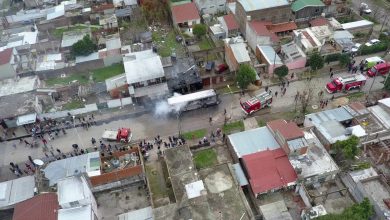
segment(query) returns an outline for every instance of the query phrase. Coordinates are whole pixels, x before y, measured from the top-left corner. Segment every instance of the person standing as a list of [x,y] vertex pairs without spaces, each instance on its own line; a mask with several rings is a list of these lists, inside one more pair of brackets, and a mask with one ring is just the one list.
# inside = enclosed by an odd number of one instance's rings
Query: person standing
[[276,90],[275,95],[275,99],[277,97],[278,93]]

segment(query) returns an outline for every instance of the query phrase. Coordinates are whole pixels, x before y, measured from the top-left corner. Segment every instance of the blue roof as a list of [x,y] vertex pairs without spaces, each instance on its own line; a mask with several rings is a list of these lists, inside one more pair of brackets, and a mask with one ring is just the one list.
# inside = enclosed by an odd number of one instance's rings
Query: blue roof
[[239,2],[243,7],[246,12],[251,11],[266,9],[276,7],[289,5],[289,4],[288,0],[239,0]]
[[244,173],[240,164],[238,163],[234,164],[232,166],[238,181],[240,185],[240,186],[244,186],[248,185],[248,181]]
[[268,150],[272,150],[280,148],[279,144],[276,141],[272,134],[267,127],[258,128],[229,135],[228,137],[233,148],[236,153],[238,158],[240,158],[243,156],[270,149]]
[[354,111],[346,106],[345,106],[337,108],[323,111],[306,115],[306,118],[309,118],[312,123],[316,125],[316,124],[320,124],[323,122],[334,120],[341,122],[347,121],[353,119],[353,115],[356,113]]

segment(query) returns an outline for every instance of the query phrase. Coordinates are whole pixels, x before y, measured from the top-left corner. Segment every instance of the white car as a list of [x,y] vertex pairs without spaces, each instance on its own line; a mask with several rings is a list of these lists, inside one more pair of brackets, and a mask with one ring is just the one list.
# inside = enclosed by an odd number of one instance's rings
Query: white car
[[380,43],[380,40],[376,39],[373,39],[368,42],[364,44],[367,46],[370,46]]
[[353,46],[352,45],[351,52],[357,52],[361,46],[363,44],[357,43]]
[[360,8],[361,11],[366,14],[370,14],[372,11],[371,10],[366,3],[361,3]]

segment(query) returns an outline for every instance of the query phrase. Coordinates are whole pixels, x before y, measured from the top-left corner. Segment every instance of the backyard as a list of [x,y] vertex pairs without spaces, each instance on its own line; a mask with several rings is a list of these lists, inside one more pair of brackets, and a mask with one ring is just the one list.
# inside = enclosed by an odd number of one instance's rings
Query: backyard
[[80,30],[85,29],[89,27],[91,28],[91,31],[95,31],[101,28],[99,27],[101,26],[94,25],[86,26],[88,25],[80,24],[75,24],[77,25],[62,27],[60,27],[53,30],[52,33],[55,37],[60,38],[61,38],[64,32],[72,31],[76,30]]
[[73,73],[75,74],[72,74],[62,78],[63,77],[52,78],[45,80],[47,86],[61,85],[65,85],[70,83],[74,81],[78,81],[81,84],[87,84],[88,80],[88,76],[84,74],[77,73]]
[[114,64],[110,66],[97,69],[92,71],[93,73],[93,78],[95,82],[103,82],[107,79],[120,74],[124,73],[124,67],[122,63],[118,64]]
[[212,148],[204,150],[200,151],[199,151],[194,154],[194,162],[197,169],[201,169],[209,167],[211,167],[217,164],[217,156],[216,151]]
[[162,29],[159,30],[155,31],[152,34],[152,38],[153,42],[157,45],[158,50],[158,54],[162,57],[167,57],[171,56],[172,52],[180,53],[183,49],[182,45],[178,42],[176,40],[176,34],[173,29],[167,32]]
[[237,132],[244,131],[244,125],[242,121],[240,120],[241,121],[232,122],[224,125],[223,127],[223,131],[225,134],[229,134]]
[[190,131],[182,134],[183,137],[187,140],[202,138],[205,136],[206,136],[207,130],[205,129],[200,129],[198,130]]
[[80,100],[73,100],[69,102],[68,102],[64,105],[63,106],[63,110],[70,110],[75,109],[82,108],[84,107],[84,103]]

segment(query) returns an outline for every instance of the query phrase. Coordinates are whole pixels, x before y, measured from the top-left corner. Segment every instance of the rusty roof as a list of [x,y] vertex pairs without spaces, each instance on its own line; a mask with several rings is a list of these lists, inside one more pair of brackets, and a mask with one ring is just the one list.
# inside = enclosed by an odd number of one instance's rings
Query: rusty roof
[[280,120],[276,120],[268,122],[267,125],[269,128],[275,132],[277,131],[283,136],[286,141],[291,140],[298,138],[305,136],[304,135],[303,131],[293,122],[288,122],[282,119],[278,119]]
[[32,198],[19,203],[15,207],[13,216],[13,220],[58,220],[57,212],[59,208],[58,198],[56,193],[45,193],[36,196]]

